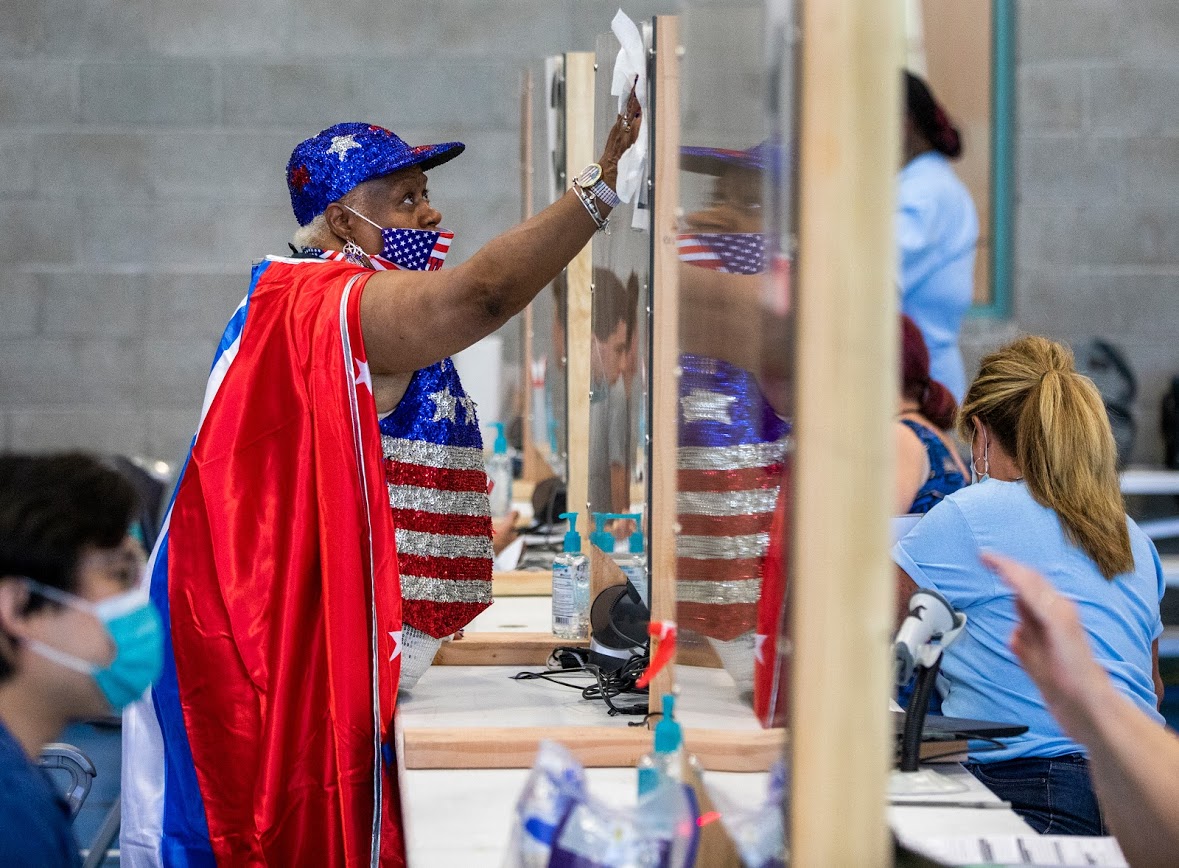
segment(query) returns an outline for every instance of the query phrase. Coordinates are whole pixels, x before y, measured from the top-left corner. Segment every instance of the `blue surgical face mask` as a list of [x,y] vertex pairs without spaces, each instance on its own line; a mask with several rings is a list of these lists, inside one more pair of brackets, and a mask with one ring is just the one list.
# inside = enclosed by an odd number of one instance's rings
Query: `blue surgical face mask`
[[436,270],[441,267],[455,235],[449,231],[383,227],[346,205],[342,205],[361,219],[380,230],[382,237],[382,257],[407,270]]
[[26,640],[29,649],[58,664],[93,677],[105,697],[115,711],[119,711],[140,697],[159,675],[163,660],[163,636],[161,620],[144,587],[93,603],[75,595],[30,579],[26,583],[35,593],[74,609],[92,615],[105,627],[115,648],[114,658],[104,667],[36,640]]

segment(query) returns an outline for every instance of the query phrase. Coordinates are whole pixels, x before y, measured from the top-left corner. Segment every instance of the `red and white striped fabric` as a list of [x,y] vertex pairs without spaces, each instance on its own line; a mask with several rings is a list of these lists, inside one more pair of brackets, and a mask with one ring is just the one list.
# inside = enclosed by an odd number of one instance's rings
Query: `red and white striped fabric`
[[492,544],[488,481],[474,403],[463,389],[453,362],[447,359],[416,372],[395,411],[379,422],[390,506],[392,510],[399,560],[405,625],[440,640],[462,628],[491,602]]
[[761,589],[764,557],[769,544],[769,535],[788,440],[777,441],[722,447],[682,447],[679,451],[677,514],[682,533],[677,538],[677,618],[680,623],[714,639],[730,640],[754,628]]

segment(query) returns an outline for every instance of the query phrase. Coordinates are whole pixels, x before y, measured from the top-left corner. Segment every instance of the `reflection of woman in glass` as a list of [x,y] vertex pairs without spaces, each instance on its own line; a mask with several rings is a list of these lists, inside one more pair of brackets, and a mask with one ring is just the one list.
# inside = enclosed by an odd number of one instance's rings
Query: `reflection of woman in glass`
[[958,340],[963,317],[972,302],[974,261],[979,229],[976,212],[970,194],[949,165],[961,154],[960,136],[923,81],[909,72],[905,72],[906,110],[904,121],[903,158],[905,162],[899,177],[899,197],[896,227],[898,247],[902,312],[911,317],[923,334],[930,356],[931,376],[946,386],[957,401],[962,399],[967,384]]
[[681,360],[678,468],[678,518],[681,530],[677,543],[677,622],[707,638],[742,693],[752,689],[757,613],[769,533],[787,449],[789,427],[763,390],[765,358],[761,351],[764,326],[775,315],[764,308],[763,297],[769,267],[761,208],[765,147],[741,151],[700,148],[684,148],[682,168],[715,177],[709,204],[687,215],[678,241],[681,260]]
[[930,376],[928,352],[919,330],[909,317],[902,315],[902,376],[899,415],[896,428],[897,465],[895,510],[897,514],[927,512],[943,498],[966,484],[966,470],[956,453],[956,446],[947,433],[952,427],[957,408],[956,402],[945,387]]

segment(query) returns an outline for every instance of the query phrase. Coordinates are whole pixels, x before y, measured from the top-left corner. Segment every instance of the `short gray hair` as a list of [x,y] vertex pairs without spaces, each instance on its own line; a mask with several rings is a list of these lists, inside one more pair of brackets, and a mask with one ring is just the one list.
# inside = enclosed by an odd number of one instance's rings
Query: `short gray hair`
[[294,233],[290,243],[299,250],[309,247],[324,247],[327,240],[332,234],[329,228],[324,214],[320,213],[307,224],[298,228]]

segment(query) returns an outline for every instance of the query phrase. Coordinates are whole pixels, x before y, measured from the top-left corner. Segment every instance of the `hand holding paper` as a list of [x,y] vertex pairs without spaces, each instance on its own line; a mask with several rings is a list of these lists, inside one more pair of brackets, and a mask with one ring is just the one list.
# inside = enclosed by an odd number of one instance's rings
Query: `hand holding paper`
[[[611,93],[619,98],[619,108],[620,118],[631,112],[631,106],[637,102],[640,113],[647,112],[646,58],[641,34],[637,26],[626,14],[619,10],[612,21],[611,28],[621,47],[614,66]],[[631,202],[642,183],[647,153],[647,138],[636,136],[631,145],[618,161],[618,175],[616,192],[623,203]]]

